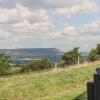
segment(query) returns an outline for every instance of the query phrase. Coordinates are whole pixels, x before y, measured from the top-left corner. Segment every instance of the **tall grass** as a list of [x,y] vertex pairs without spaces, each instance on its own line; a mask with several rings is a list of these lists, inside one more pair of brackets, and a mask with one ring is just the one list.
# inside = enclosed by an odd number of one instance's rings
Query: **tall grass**
[[86,83],[91,80],[92,82],[92,76],[95,71],[95,68],[100,66],[100,63],[92,63],[94,64],[89,64],[83,67],[77,67],[61,69],[58,69],[50,71],[38,73],[33,73],[30,75],[15,75],[8,77],[1,77],[0,80],[0,100],[2,99],[7,100],[72,100],[78,96],[86,91]]

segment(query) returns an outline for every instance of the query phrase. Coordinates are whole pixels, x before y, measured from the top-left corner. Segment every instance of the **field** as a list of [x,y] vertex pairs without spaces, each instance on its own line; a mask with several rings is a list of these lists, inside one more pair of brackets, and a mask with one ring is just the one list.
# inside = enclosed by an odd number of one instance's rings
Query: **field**
[[17,75],[5,77],[1,77],[0,80],[0,100],[2,99],[3,100],[86,100],[86,83],[91,80],[92,80],[92,76],[95,71],[95,68],[100,66],[100,63],[91,63],[93,64],[88,64],[83,67],[84,66],[80,67],[74,66],[73,68],[57,69],[51,71],[36,73],[34,73],[30,75],[26,74],[27,75]]

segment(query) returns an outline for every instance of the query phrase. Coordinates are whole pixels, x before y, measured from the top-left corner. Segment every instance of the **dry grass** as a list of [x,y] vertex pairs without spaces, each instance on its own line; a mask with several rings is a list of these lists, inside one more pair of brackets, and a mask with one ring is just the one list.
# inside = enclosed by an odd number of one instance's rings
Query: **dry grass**
[[0,81],[0,100],[2,99],[7,100],[72,100],[79,95],[86,91],[86,83],[90,80],[92,80],[92,76],[95,71],[95,68],[100,66],[100,62],[94,62],[96,63],[91,63],[83,65],[75,66],[69,67],[71,68],[65,68],[63,69],[59,68],[54,70],[38,73],[33,73],[30,75],[22,75],[16,76],[18,75],[11,76],[7,78],[6,77],[2,78],[1,76]]

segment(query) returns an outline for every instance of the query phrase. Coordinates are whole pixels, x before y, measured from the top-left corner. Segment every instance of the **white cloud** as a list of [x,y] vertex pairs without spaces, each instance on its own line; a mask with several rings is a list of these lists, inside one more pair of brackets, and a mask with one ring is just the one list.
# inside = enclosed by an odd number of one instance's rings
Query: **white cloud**
[[70,26],[68,26],[64,28],[64,33],[65,35],[74,36],[78,35],[78,33],[75,28],[76,27]]
[[41,8],[42,9],[34,9],[33,12],[33,17],[38,20],[45,20],[43,21],[48,20],[49,20],[49,18],[47,14],[47,11],[46,10]]
[[[18,31],[17,27],[23,29],[23,28],[26,29],[27,29],[27,30],[25,30],[27,33],[28,27],[29,27],[29,30],[39,30],[34,32],[33,32],[30,34],[25,33],[21,35],[20,34],[20,39],[19,38],[19,37],[17,37],[17,41],[19,39],[19,40],[22,38],[24,38],[23,42],[24,41],[26,43],[28,38],[29,42],[29,43],[33,43],[32,41],[33,39],[36,43],[41,44],[46,47],[53,47],[51,46],[55,47],[53,46],[60,48],[67,49],[65,48],[70,49],[75,46],[79,46],[80,47],[84,50],[87,48],[88,49],[90,49],[94,44],[95,46],[97,42],[98,44],[100,40],[100,35],[96,34],[93,34],[87,33],[83,35],[84,34],[81,34],[80,28],[77,28],[73,26],[68,26],[68,25],[63,28],[62,30],[58,31],[54,30],[50,32],[48,29],[44,31],[44,32],[39,29],[43,29],[44,28],[39,28],[39,26],[34,28],[34,26],[33,28],[34,24],[30,24],[30,23],[26,21],[27,24],[23,23],[25,24],[21,24],[21,23],[17,25],[16,23],[15,27],[17,31]],[[100,23],[97,21],[96,21],[95,22],[96,23]],[[97,26],[94,24],[95,28]],[[92,43],[93,45],[89,45]],[[94,22],[93,22],[92,22],[93,25]],[[21,33],[21,32],[22,31],[18,32]],[[40,24],[35,24],[38,25]],[[24,25],[26,25],[28,25],[26,26]],[[49,26],[48,28],[50,28]]]
[[95,3],[97,2],[89,1],[91,2],[82,3],[82,2],[77,4],[71,5],[73,6],[69,6],[62,8],[57,8],[55,11],[56,13],[67,16],[68,17],[72,16],[74,14],[82,14],[95,13],[99,13],[100,11],[100,7]]
[[22,4],[17,4],[15,10],[16,8],[16,11],[18,15],[16,15],[22,18],[29,18],[33,16],[33,15],[32,11],[28,8],[27,7],[20,5]]
[[7,39],[10,37],[11,37],[11,33],[6,31],[2,29],[0,29],[0,38]]
[[25,19],[28,19],[32,17],[32,11],[29,9],[19,4],[18,5],[17,3],[15,8],[6,9],[8,8],[0,8],[0,22],[6,22],[13,21],[17,21]]
[[80,27],[80,31],[83,32],[90,32],[99,33],[100,31],[100,19],[98,19],[94,21],[89,24],[84,24],[84,25]]
[[9,22],[7,21],[12,20],[16,18],[17,13],[16,9],[4,9],[0,8],[0,22]]
[[[82,49],[86,49],[91,47],[97,43],[99,43],[100,41],[100,19],[99,19],[88,24],[80,25],[81,21],[83,15],[86,14],[92,13],[90,17],[85,17],[84,20],[85,22],[85,18],[91,18],[93,15],[95,18],[95,14],[99,14],[100,13],[100,9],[99,4],[96,3],[95,0],[72,0],[74,1],[69,0],[12,0],[13,3],[13,1],[15,2],[16,1],[15,6],[12,6],[12,4],[7,4],[8,3],[5,2],[9,0],[4,1],[0,0],[0,5],[3,4],[2,2],[6,3],[5,5],[0,6],[0,42],[1,46],[0,47],[10,48],[10,47],[14,48],[31,47],[55,47],[63,49],[69,49],[75,46],[78,46],[82,48]],[[78,23],[72,22],[71,19],[69,20],[67,18],[57,15],[60,14],[69,17],[75,14],[82,14],[82,16],[77,17],[80,18]],[[53,13],[54,10],[57,13]],[[73,26],[77,24],[77,28],[76,26]],[[74,21],[74,18],[72,17],[70,18],[73,18]],[[71,22],[71,23],[67,23],[69,22]],[[1,44],[2,42],[3,44],[3,45]],[[10,6],[12,7],[7,7]]]
[[17,23],[13,24],[12,26],[12,30],[15,32],[21,32],[19,33],[23,32],[25,33],[28,32],[39,31],[43,30],[41,31],[45,30],[44,31],[51,29],[49,28],[53,28],[51,27],[53,26],[51,21],[47,20],[48,21],[43,21],[31,23],[27,20],[24,20],[24,21]]
[[13,23],[11,28],[13,28],[12,30],[16,31],[17,32],[29,32],[39,30],[45,30],[49,29],[52,25],[51,19],[50,18],[47,14],[47,11],[44,9],[31,9],[30,11],[30,9],[26,7],[21,5],[22,4],[16,4],[16,8],[9,8],[11,9],[4,8],[0,8],[0,23],[5,22],[9,24],[11,22],[9,21],[14,21],[14,25]]

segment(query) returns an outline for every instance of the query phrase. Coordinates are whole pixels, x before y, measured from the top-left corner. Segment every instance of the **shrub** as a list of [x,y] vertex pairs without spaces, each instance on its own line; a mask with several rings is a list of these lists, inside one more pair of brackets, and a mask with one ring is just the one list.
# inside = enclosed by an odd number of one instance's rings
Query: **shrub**
[[53,67],[52,64],[52,62],[47,58],[43,58],[43,59],[35,61],[30,62],[32,63],[27,64],[22,67],[22,72],[29,72],[30,70],[33,71],[38,71],[51,68]]
[[64,60],[60,60],[58,64],[58,67],[60,67],[64,68],[65,66],[65,61]]
[[11,69],[11,62],[12,62],[10,58],[11,57],[5,54],[0,54],[0,75],[5,75],[9,73]]

